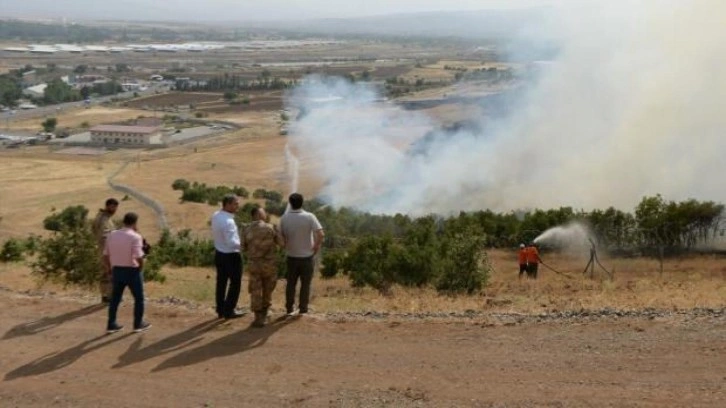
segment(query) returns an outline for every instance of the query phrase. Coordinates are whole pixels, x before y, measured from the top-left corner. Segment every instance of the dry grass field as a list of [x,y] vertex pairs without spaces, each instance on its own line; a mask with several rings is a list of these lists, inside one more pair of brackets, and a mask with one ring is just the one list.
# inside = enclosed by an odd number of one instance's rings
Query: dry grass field
[[[136,119],[140,116],[154,116],[153,112],[137,109],[116,108],[108,107],[94,107],[87,109],[83,108],[79,108],[63,111],[57,115],[53,115],[58,119],[58,128],[81,128],[84,123],[90,126],[107,123],[116,122],[132,119]],[[34,132],[42,129],[43,118],[30,118],[28,119],[14,120],[9,122],[9,129]]]
[[[109,196],[119,196],[107,184],[106,179],[128,161],[129,165],[116,176],[116,181],[131,186],[158,201],[165,207],[170,225],[175,230],[189,228],[206,232],[208,218],[215,208],[205,204],[179,203],[180,193],[171,189],[172,182],[180,178],[215,185],[241,185],[252,191],[257,188],[275,189],[287,194],[290,187],[284,153],[286,138],[279,135],[279,113],[275,111],[214,115],[214,118],[239,123],[244,128],[189,144],[166,149],[145,151],[121,149],[93,157],[87,157],[55,154],[45,146],[31,147],[15,150],[0,150],[0,235],[0,239],[40,232],[42,220],[52,208],[60,209],[73,204],[82,204],[94,210]],[[92,125],[105,120],[119,120],[149,113],[144,110],[95,108],[64,113],[60,118],[59,123],[78,123],[86,120]],[[140,213],[144,230],[150,238],[155,238],[159,232],[152,212],[131,200],[123,203],[122,211],[132,210]],[[304,183],[299,187],[306,195],[315,195],[321,183],[308,173],[314,162],[313,158],[303,158],[301,162]]]
[[[0,242],[10,237],[24,237],[31,233],[43,233],[42,221],[54,208],[60,210],[67,206],[81,204],[90,209],[90,216],[95,216],[95,212],[108,197],[123,198],[108,186],[106,178],[118,169],[120,163],[110,162],[100,162],[94,159],[55,157],[46,153],[45,158],[33,157],[33,153],[17,153],[13,156],[0,154],[0,232]],[[121,203],[121,211],[135,211],[141,216],[141,227],[150,238],[158,236],[159,230],[153,212],[140,203],[132,199]]]

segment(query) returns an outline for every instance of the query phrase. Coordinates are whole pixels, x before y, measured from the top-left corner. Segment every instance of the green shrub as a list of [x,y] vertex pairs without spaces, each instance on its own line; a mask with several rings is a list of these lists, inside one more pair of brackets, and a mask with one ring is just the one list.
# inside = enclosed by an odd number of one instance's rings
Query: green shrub
[[23,241],[15,238],[11,238],[5,242],[0,253],[0,262],[19,262],[24,260],[25,246]]
[[190,183],[187,180],[183,179],[176,179],[172,184],[172,189],[176,191],[182,190],[181,191],[188,189],[190,187]]
[[341,251],[327,251],[323,257],[321,272],[321,276],[326,279],[334,278],[340,273],[346,273],[345,268],[346,258],[346,254]]
[[378,290],[383,293],[388,293],[391,287],[395,282],[395,274],[394,261],[400,250],[390,236],[379,237],[377,236],[369,236],[361,239],[348,253],[346,258],[345,267],[349,272],[349,276],[354,287],[370,286]]
[[167,264],[180,267],[206,267],[214,265],[214,246],[212,240],[195,237],[191,234],[191,230],[180,230],[176,235],[172,235],[168,230],[164,231],[159,241],[153,248],[150,255],[148,256],[145,268],[145,274],[150,273],[155,273],[161,270],[162,266]]
[[59,231],[63,229],[76,229],[81,227],[85,224],[89,210],[85,207],[81,205],[67,207],[57,214],[54,209],[51,215],[45,218],[43,222],[43,225],[46,230],[55,231]]
[[484,242],[483,238],[475,235],[462,233],[454,235],[444,241],[443,254],[442,258],[443,262],[442,271],[436,283],[436,289],[441,292],[452,293],[463,293],[472,294],[481,290],[487,283],[492,269],[487,256],[483,250]]
[[36,260],[31,264],[33,273],[43,281],[50,281],[67,285],[78,285],[90,287],[98,284],[100,272],[102,267],[96,246],[96,240],[88,226],[84,225],[75,228],[64,228],[55,232],[49,237],[40,241],[38,246]]

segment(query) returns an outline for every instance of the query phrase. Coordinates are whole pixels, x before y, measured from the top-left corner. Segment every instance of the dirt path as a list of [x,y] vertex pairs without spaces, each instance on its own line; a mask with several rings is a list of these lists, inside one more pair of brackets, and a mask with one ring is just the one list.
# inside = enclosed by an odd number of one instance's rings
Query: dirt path
[[[149,319],[155,325],[148,333],[104,335],[105,309],[66,300],[33,298],[2,291],[0,295],[0,326],[4,332],[0,344],[0,407],[99,407],[254,407],[273,406],[330,407],[587,406],[726,406],[726,319],[722,317],[615,318],[592,322],[550,322],[492,326],[472,320],[447,322],[327,319],[317,315],[290,321],[280,321],[264,329],[248,329],[249,319],[222,323],[203,313],[150,304]],[[131,310],[127,300],[120,312],[121,324],[129,324]]]

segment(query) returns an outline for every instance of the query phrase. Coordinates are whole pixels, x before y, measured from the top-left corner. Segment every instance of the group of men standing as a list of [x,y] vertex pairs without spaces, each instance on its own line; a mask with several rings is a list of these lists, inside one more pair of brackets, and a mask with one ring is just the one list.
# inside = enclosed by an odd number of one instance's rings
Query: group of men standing
[[[315,215],[302,209],[304,199],[300,193],[290,194],[288,211],[281,218],[279,227],[270,223],[264,208],[254,207],[250,214],[252,221],[240,234],[235,217],[239,207],[239,198],[233,195],[225,196],[222,201],[222,208],[212,216],[211,224],[215,250],[216,283],[215,298],[218,318],[233,319],[244,315],[235,310],[240,297],[243,265],[242,252],[246,255],[249,280],[250,307],[255,315],[253,327],[263,327],[267,319],[278,277],[278,248],[284,248],[287,256],[287,282],[285,308],[288,316],[308,313],[312,278],[314,269],[314,257],[320,249],[324,236],[323,229]],[[115,320],[124,289],[128,286],[134,299],[134,332],[146,331],[151,325],[144,320],[143,269],[144,259],[150,248],[137,229],[138,217],[134,212],[123,215],[123,228],[117,229],[112,219],[118,208],[118,201],[110,197],[96,216],[92,226],[97,242],[102,265],[99,282],[102,302],[109,304],[107,333],[115,333],[124,328]],[[294,309],[298,282],[301,284],[297,310]]]
[[[282,216],[279,228],[269,222],[267,214],[263,208],[256,207],[251,210],[252,223],[240,233],[234,218],[239,208],[239,199],[233,195],[225,196],[222,201],[222,208],[212,216],[212,230],[215,248],[215,264],[217,272],[216,290],[215,294],[217,314],[219,318],[230,319],[241,317],[235,310],[240,295],[242,274],[242,252],[246,255],[249,278],[250,307],[256,316],[252,324],[255,327],[264,327],[271,304],[271,298],[277,282],[278,260],[277,247],[285,248],[287,267],[286,310],[288,316],[307,313],[314,267],[314,257],[320,249],[324,235],[322,227],[314,214],[302,210],[304,200],[302,195],[295,193],[290,195],[288,211]],[[294,309],[298,281],[301,282],[298,305],[298,311]]]
[[523,242],[520,246],[518,257],[519,265],[519,278],[521,279],[525,273],[528,278],[537,279],[538,270],[538,266],[541,261],[538,250],[534,242],[530,242],[530,244],[526,246]]

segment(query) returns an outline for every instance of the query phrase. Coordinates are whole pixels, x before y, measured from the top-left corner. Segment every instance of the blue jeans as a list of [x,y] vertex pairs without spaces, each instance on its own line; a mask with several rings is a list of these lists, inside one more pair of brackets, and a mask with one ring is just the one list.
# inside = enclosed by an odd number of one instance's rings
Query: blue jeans
[[143,277],[142,272],[139,268],[133,267],[119,267],[117,266],[112,268],[112,292],[108,315],[108,327],[109,329],[116,325],[116,319],[118,307],[121,302],[124,289],[128,286],[134,299],[134,328],[138,328],[141,324],[143,320],[144,306],[143,283]]

